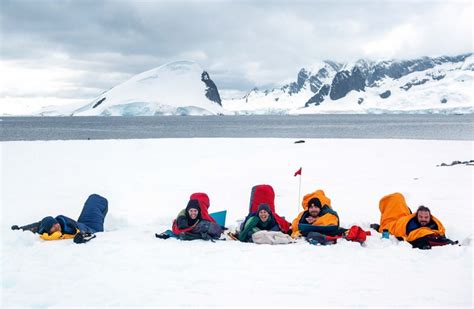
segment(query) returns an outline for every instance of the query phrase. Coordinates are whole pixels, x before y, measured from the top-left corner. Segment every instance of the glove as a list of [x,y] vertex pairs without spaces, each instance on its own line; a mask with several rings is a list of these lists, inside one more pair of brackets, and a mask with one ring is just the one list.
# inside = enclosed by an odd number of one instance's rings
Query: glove
[[167,239],[171,237],[171,236],[168,235],[163,233],[161,234],[155,233],[156,238],[165,239]]
[[74,240],[73,238],[74,243],[78,244],[86,242],[84,240],[84,236],[80,233],[79,233],[75,235]]
[[76,234],[73,241],[77,244],[85,243],[96,237],[96,235],[91,233],[80,233]]
[[439,235],[435,234],[437,235],[431,235],[427,236],[428,240],[428,243],[432,246],[443,246],[449,244],[456,244],[456,242],[451,241],[453,240],[448,239],[444,236]]

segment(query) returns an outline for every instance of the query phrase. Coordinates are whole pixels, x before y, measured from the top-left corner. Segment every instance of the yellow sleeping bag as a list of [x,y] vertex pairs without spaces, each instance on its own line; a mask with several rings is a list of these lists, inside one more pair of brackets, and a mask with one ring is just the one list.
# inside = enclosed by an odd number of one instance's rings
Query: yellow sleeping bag
[[41,239],[49,241],[52,240],[73,239],[72,238],[76,237],[74,236],[81,231],[77,229],[76,232],[76,234],[64,234],[63,233],[58,231],[51,234],[45,233],[41,234],[40,237]]

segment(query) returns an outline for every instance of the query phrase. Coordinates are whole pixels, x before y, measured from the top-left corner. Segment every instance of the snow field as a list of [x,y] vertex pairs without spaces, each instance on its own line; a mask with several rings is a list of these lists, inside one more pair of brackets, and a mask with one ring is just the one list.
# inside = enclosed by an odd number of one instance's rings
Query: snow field
[[[191,139],[1,142],[1,242],[2,248],[1,307],[98,306],[288,306],[411,306],[472,307],[472,166],[436,167],[443,162],[472,159],[472,141],[307,139],[305,144],[294,144],[294,139]],[[247,213],[251,186],[264,183],[272,185],[276,193],[276,210],[291,221],[301,209],[298,204],[298,178],[292,175],[301,165],[303,169],[301,196],[320,188],[327,193],[345,228],[356,224],[367,230],[369,224],[379,220],[378,202],[384,195],[398,191],[404,194],[412,211],[420,204],[427,205],[444,224],[449,238],[459,240],[465,245],[436,248],[429,251],[413,250],[410,245],[393,239],[383,240],[372,230],[365,247],[343,240],[333,247],[312,246],[303,241],[286,246],[273,246],[246,244],[227,240],[217,242],[165,240],[156,239],[153,234],[168,229],[180,209],[184,208],[191,193],[201,191],[210,194],[211,211],[228,210],[227,224],[232,226]],[[69,240],[45,242],[29,232],[10,231],[10,225],[31,223],[45,216],[62,214],[77,219],[86,198],[91,192],[100,194],[109,199],[109,213],[106,220],[106,231],[89,243],[79,246]]]

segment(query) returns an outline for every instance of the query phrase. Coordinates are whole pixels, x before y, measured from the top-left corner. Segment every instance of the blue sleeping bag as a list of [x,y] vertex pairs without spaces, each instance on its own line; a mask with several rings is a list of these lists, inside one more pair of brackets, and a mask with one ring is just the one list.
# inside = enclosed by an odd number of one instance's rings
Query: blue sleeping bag
[[88,233],[103,232],[104,230],[104,223],[105,217],[108,211],[108,203],[107,199],[101,196],[96,194],[91,194],[88,198],[85,203],[77,222],[79,230],[82,232],[90,232]]

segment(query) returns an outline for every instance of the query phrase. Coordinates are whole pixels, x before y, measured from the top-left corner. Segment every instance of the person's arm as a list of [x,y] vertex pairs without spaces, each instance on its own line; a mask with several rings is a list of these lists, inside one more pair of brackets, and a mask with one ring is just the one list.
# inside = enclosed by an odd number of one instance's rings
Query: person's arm
[[26,225],[22,226],[14,225],[10,228],[13,230],[31,231],[33,233],[37,233],[40,225],[41,223],[41,221],[37,222],[36,222]]
[[337,215],[338,214],[332,211],[330,213],[328,209],[328,212],[320,216],[314,221],[311,224],[319,226],[339,226],[339,219]]
[[60,224],[62,229],[61,233],[62,232],[64,234],[69,234],[74,236],[79,230],[78,226],[76,221],[70,218],[63,215],[60,215],[55,218]]
[[184,229],[189,227],[188,225],[187,218],[184,216],[178,216],[177,219],[177,225],[179,229]]
[[181,210],[176,219],[177,227],[180,229],[185,229],[189,227],[188,222],[188,221],[185,214],[185,210]]
[[299,231],[303,234],[306,234],[310,232],[316,232],[328,235],[335,233],[337,233],[338,227],[339,226],[334,225],[322,226],[318,226],[310,224],[301,224],[301,222],[298,226]]
[[460,243],[457,241],[453,241],[445,237],[444,235],[430,234],[410,242],[411,245],[412,243],[413,248],[426,249],[431,249],[431,247],[438,246],[442,246],[450,244],[450,245],[454,245]]

